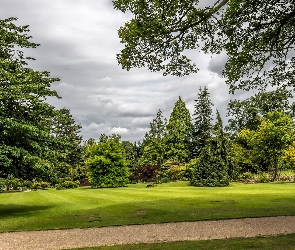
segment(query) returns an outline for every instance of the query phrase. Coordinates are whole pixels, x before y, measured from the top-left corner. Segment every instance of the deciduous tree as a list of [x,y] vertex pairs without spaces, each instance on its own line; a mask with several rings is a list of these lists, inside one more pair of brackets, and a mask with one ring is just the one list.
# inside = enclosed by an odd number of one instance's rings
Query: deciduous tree
[[119,36],[125,47],[117,57],[119,63],[128,70],[134,67],[147,67],[152,71],[164,71],[164,74],[169,74],[181,76],[199,71],[196,66],[186,54],[185,50],[201,50],[207,53],[218,53],[225,51],[228,57],[224,72],[229,87],[233,91],[237,88],[247,89],[252,88],[263,88],[270,85],[289,86],[295,87],[295,59],[294,54],[295,36],[295,3],[291,0],[252,1],[244,0],[218,0],[206,3],[195,0],[152,0],[148,1],[136,0],[114,0],[114,8],[125,12],[129,11],[133,14],[133,18],[119,29]]
[[27,59],[23,51],[24,48],[35,48],[39,45],[31,42],[30,39],[28,26],[17,26],[13,23],[17,18],[8,18],[10,19],[0,20],[0,167],[0,176],[5,177],[12,173],[16,177],[31,179],[36,177],[41,178],[47,178],[52,172],[52,158],[56,152],[54,148],[54,138],[51,133],[50,121],[54,118],[55,114],[54,107],[46,102],[46,97],[58,97],[57,93],[49,88],[52,82],[59,80],[55,78],[50,78],[48,72],[39,72],[27,67]]

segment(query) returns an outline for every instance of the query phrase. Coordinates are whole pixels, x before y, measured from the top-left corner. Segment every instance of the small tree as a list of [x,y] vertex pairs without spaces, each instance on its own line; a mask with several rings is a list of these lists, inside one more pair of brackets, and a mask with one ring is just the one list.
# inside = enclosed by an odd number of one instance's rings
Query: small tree
[[120,140],[120,135],[105,136],[107,135],[101,135],[98,143],[94,143],[90,145],[88,149],[89,157],[86,161],[86,165],[88,168],[88,174],[90,183],[92,188],[107,187],[119,187],[126,186],[129,182],[128,162],[126,159],[126,153],[124,148]]

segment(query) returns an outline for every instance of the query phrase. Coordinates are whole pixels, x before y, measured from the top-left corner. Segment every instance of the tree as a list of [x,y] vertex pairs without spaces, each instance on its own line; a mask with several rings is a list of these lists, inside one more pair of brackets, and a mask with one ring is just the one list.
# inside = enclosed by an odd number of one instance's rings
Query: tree
[[228,57],[223,74],[227,79],[227,83],[232,91],[238,88],[246,89],[259,87],[261,89],[269,85],[276,86],[294,86],[294,76],[295,58],[293,53],[295,37],[295,5],[294,1],[286,0],[253,1],[241,0],[218,0],[204,7],[199,6],[199,0],[173,0],[169,1],[159,0],[144,1],[140,0],[114,0],[114,8],[125,12],[130,11],[135,17],[118,30],[119,36],[125,47],[117,57],[119,64],[128,71],[133,67],[147,67],[152,71],[164,71],[164,75],[169,74],[181,76],[197,72],[196,66],[185,53],[186,50],[202,50],[206,53],[220,53],[224,50]]
[[128,162],[126,158],[126,153],[124,148],[120,140],[120,135],[105,136],[107,135],[101,135],[98,143],[94,143],[90,145],[88,149],[89,157],[86,161],[86,165],[88,169],[89,182],[93,188],[106,187],[119,187],[126,186],[129,182]]
[[250,159],[258,164],[258,171],[268,171],[273,177],[273,181],[277,178],[280,171],[282,167],[282,160],[286,152],[292,144],[294,140],[295,136],[294,123],[291,117],[287,115],[282,112],[277,111],[273,111],[268,113],[262,118],[260,123],[256,130],[252,130],[246,129],[241,130],[238,137],[244,140],[251,153]]
[[6,177],[12,173],[15,177],[28,179],[37,178],[49,178],[52,173],[52,160],[56,152],[54,146],[54,138],[51,133],[50,121],[54,118],[55,114],[54,107],[46,102],[47,96],[58,97],[57,93],[49,88],[51,83],[59,79],[49,77],[49,73],[36,71],[27,67],[27,60],[31,58],[24,57],[23,48],[35,48],[39,45],[29,41],[31,37],[27,34],[29,31],[28,26],[18,26],[14,25],[15,18],[8,18],[10,19],[0,20],[0,167],[0,177]]
[[125,150],[127,158],[129,171],[132,173],[134,172],[138,165],[139,158],[138,151],[138,146],[136,142],[134,143],[129,142],[131,141],[122,141],[122,144]]
[[191,141],[192,125],[191,117],[189,111],[186,107],[185,103],[180,96],[178,100],[175,104],[171,114],[169,120],[167,127],[166,146],[167,144],[167,154],[166,159],[176,160],[182,162],[187,162],[190,156]]
[[207,87],[204,87],[204,90],[200,87],[197,100],[195,100],[195,107],[193,115],[193,124],[192,141],[191,158],[195,158],[199,157],[201,151],[206,145],[208,140],[211,136],[212,118],[212,107],[213,105],[210,99],[210,94]]
[[54,146],[58,154],[55,155],[55,166],[54,168],[56,177],[64,177],[69,174],[70,169],[75,169],[83,164],[83,149],[81,145],[82,140],[82,136],[79,135],[81,127],[80,125],[75,124],[75,120],[73,119],[69,109],[63,108],[59,110],[56,110],[56,114],[53,118],[51,122],[51,133],[54,137],[55,144]]
[[160,164],[160,165],[165,161],[166,147],[165,143],[167,131],[166,132],[167,120],[163,118],[162,112],[160,109],[157,113],[156,117],[150,124],[150,129],[148,133],[146,133],[143,143],[143,153],[140,159],[140,165],[152,164],[153,165]]
[[242,101],[238,100],[233,100],[229,102],[228,107],[228,115],[230,118],[228,122],[227,130],[235,133],[239,131],[244,128],[247,128],[251,130],[256,130],[260,122],[261,117],[262,117],[268,113],[276,110],[278,111],[282,111],[294,117],[295,113],[295,108],[294,103],[291,103],[293,96],[290,90],[282,88],[277,88],[276,90],[256,93],[255,95]]
[[196,186],[212,186],[210,187],[219,186],[225,186],[229,185],[229,172],[231,173],[233,171],[229,171],[228,157],[226,136],[223,129],[223,125],[221,117],[217,109],[216,114],[217,121],[213,128],[213,135],[205,146],[201,151],[199,159],[192,161],[190,181],[191,185]]

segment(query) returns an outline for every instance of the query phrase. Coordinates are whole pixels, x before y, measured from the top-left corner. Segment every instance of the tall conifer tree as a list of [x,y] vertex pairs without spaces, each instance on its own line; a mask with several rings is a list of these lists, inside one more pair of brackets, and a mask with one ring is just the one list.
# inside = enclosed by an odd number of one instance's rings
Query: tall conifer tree
[[167,134],[166,127],[167,123],[166,119],[163,118],[162,112],[163,111],[159,110],[156,117],[150,124],[150,130],[147,134],[146,132],[145,138],[143,144],[143,154],[140,160],[140,164],[142,165],[147,164],[161,164],[164,162],[165,158],[165,153],[166,149],[165,144],[166,132]]
[[180,96],[177,102],[176,102],[172,112],[170,116],[169,122],[167,126],[167,159],[177,160],[181,162],[185,162],[189,159],[190,155],[190,150],[192,125],[191,117],[189,111],[186,107],[185,103]]
[[193,123],[191,151],[191,158],[195,158],[199,157],[201,150],[206,146],[207,142],[207,140],[211,137],[212,119],[212,107],[213,105],[210,99],[210,93],[208,92],[208,88],[206,87],[202,90],[201,86],[198,94],[198,99],[194,101],[196,102],[193,117]]

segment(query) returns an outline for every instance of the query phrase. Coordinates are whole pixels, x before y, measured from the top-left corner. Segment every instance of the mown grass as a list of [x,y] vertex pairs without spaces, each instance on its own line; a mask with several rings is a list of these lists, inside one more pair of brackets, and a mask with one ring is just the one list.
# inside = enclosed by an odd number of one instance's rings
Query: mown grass
[[19,193],[6,193],[0,194],[0,232],[68,228],[80,228],[122,225],[188,221],[267,216],[295,215],[295,183],[271,183],[247,185],[233,182],[229,187],[217,188],[200,188],[188,186],[188,182],[177,182],[158,185],[152,188],[146,188],[144,184],[135,184],[125,188],[107,189],[80,188],[72,190],[57,190],[53,189]]
[[280,249],[289,250],[295,250],[295,234],[290,234],[286,235],[267,237],[245,238],[224,239],[220,240],[192,241],[175,242],[147,244],[127,245],[117,246],[99,247],[83,248],[79,248],[79,250],[197,250],[206,250],[210,249],[227,250],[276,250]]

